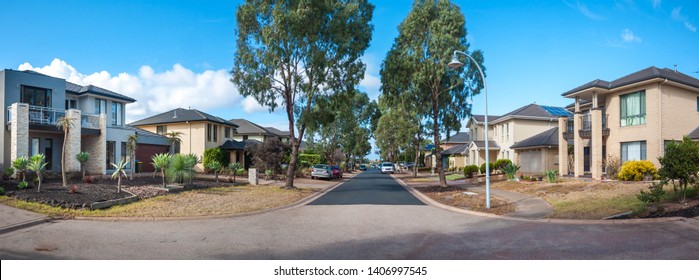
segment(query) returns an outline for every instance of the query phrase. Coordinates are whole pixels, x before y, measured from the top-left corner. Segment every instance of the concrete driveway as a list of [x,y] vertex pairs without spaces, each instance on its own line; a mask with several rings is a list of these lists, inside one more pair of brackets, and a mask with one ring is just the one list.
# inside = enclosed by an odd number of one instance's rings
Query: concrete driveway
[[308,205],[286,210],[244,217],[179,221],[140,222],[67,220],[35,226],[0,235],[0,258],[5,259],[291,259],[641,259],[699,259],[699,226],[682,221],[655,223],[611,224],[564,224],[493,218],[457,213],[425,205],[413,198],[388,176],[375,171],[366,171]]

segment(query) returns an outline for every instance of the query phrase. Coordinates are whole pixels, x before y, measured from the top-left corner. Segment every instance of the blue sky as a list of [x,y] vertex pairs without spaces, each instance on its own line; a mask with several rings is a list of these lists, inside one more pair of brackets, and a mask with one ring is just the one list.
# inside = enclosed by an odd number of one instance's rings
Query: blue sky
[[[193,107],[227,119],[243,117],[264,125],[287,128],[286,119],[282,112],[271,113],[239,95],[228,80],[228,71],[232,68],[235,45],[235,9],[242,1],[15,1],[0,1],[0,24],[4,27],[0,52],[0,68],[33,69],[83,84],[90,83],[132,96],[140,101],[127,107],[127,118],[131,121],[178,107]],[[650,66],[674,68],[675,63],[680,71],[699,79],[699,11],[699,1],[638,0],[596,1],[464,1],[454,1],[466,16],[470,48],[484,50],[489,98],[489,114],[503,114],[532,102],[545,105],[563,106],[571,102],[561,97],[561,93],[594,79],[612,80]],[[380,82],[378,76],[381,63],[397,34],[397,27],[410,10],[411,0],[399,1],[371,1],[375,6],[373,40],[364,57],[368,71],[360,87],[374,98],[379,95]],[[475,97],[474,114],[483,113],[483,97]]]

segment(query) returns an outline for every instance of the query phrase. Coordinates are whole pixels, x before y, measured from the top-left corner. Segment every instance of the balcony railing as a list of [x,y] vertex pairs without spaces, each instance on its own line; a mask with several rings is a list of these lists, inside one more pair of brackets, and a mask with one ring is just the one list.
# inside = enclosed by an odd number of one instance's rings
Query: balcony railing
[[[581,116],[582,128],[578,131],[581,138],[586,139],[590,139],[592,135],[592,119],[590,114],[586,114]],[[566,122],[566,130],[563,134],[564,139],[574,139],[574,121],[573,117],[569,117]],[[607,124],[608,115],[604,114],[602,117],[602,136],[604,137],[609,136],[609,130]]]
[[[50,125],[56,125],[56,123],[60,118],[65,116],[65,110],[38,106],[29,106],[29,120],[28,118],[29,124]],[[99,129],[99,115],[82,114],[80,117],[81,126],[82,128]],[[11,111],[11,106],[7,108],[7,124],[12,124],[15,116],[12,116]]]

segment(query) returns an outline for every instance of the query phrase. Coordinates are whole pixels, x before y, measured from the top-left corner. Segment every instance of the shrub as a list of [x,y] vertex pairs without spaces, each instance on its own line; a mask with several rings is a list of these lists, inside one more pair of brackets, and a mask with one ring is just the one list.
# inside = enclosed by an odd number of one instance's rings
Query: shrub
[[28,182],[26,181],[21,181],[18,186],[19,189],[24,189],[28,187]]
[[197,161],[196,155],[188,155],[176,154],[172,156],[170,164],[167,169],[166,175],[169,181],[173,183],[183,183],[190,182],[194,175],[194,166],[196,165]]
[[22,174],[22,181],[26,181],[26,172],[28,168],[29,160],[27,157],[22,156],[17,158],[16,158],[12,163],[13,168],[18,172]]
[[474,165],[468,165],[464,167],[463,171],[465,176],[469,178],[473,178],[473,174],[479,171],[479,170],[478,166]]
[[210,170],[214,172],[214,174],[216,182],[217,183],[219,182],[218,173],[223,169],[224,165],[223,165],[217,160],[212,160],[214,161],[209,161],[205,167]]
[[558,170],[546,170],[545,173],[547,180],[547,182],[551,183],[555,183],[557,178],[558,172]]
[[[480,167],[480,172],[481,174],[485,174],[486,172],[486,167],[484,162]],[[492,174],[495,168],[495,164],[493,163],[489,163],[489,172]]]
[[10,167],[9,167],[4,170],[3,177],[4,180],[9,180],[14,173],[14,168]]
[[614,155],[608,155],[606,159],[605,160],[605,169],[607,176],[607,178],[613,179],[617,178],[621,167],[621,163],[619,157]]
[[268,180],[272,178],[273,178],[274,172],[274,171],[270,169],[266,169],[268,170],[265,170],[265,179]]
[[699,146],[690,139],[685,136],[681,142],[672,141],[666,145],[664,157],[660,157],[659,160],[661,167],[659,173],[661,180],[677,180],[679,184],[673,184],[673,189],[677,198],[680,203],[684,203],[687,196],[687,189],[688,185],[696,183],[699,178]]
[[76,155],[76,159],[80,162],[80,166],[82,175],[83,180],[84,179],[86,175],[85,165],[88,160],[89,160],[90,156],[91,155],[87,152],[83,151],[77,154]]
[[649,176],[652,178],[656,175],[657,171],[655,167],[650,161],[646,160],[636,160],[632,161],[628,161],[624,163],[618,175],[620,180],[631,181],[640,181],[644,179],[644,177]]
[[305,167],[309,167],[319,163],[321,162],[321,155],[317,154],[299,154],[298,157],[298,161],[304,165]]
[[512,162],[512,161],[508,159],[499,159],[494,162],[495,169],[500,170],[506,166],[513,163]]
[[515,179],[516,173],[520,168],[520,166],[515,164],[512,164],[511,162],[509,163],[503,167],[500,167],[500,171],[501,171],[506,174],[507,178],[510,180]]
[[205,150],[202,162],[205,168],[206,173],[207,172],[212,170],[208,167],[212,162],[216,161],[223,166],[227,166],[229,162],[229,158],[228,154],[217,147],[214,148],[210,148]]
[[0,195],[5,195],[5,189],[2,187],[0,187]]
[[637,194],[637,198],[641,201],[650,204],[655,204],[659,203],[666,192],[663,188],[665,182],[661,182],[657,183],[653,183],[648,187],[649,191],[647,192],[641,190],[639,194]]

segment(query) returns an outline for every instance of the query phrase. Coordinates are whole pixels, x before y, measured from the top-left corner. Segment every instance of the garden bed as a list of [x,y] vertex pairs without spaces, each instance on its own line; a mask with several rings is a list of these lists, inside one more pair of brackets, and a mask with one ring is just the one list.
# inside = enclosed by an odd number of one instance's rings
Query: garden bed
[[438,186],[431,186],[427,187],[419,187],[414,188],[432,199],[441,203],[447,205],[463,209],[502,215],[514,212],[516,210],[514,205],[509,202],[493,196],[491,196],[491,208],[487,210],[485,203],[484,194],[470,195],[465,193],[465,190],[455,186],[449,186],[445,188]]

